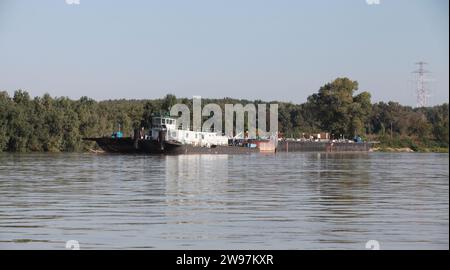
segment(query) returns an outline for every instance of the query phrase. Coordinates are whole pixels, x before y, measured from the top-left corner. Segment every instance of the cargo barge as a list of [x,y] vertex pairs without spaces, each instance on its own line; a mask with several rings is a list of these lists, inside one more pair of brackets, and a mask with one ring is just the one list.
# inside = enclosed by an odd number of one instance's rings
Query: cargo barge
[[360,142],[338,141],[281,141],[278,143],[277,150],[279,152],[368,152],[372,147],[374,143],[366,142]]
[[82,138],[86,141],[95,141],[103,151],[112,153],[149,154],[242,154],[246,154],[264,152],[275,152],[277,145],[277,138],[262,140],[239,140],[234,138],[230,138],[214,132],[194,131],[182,129],[178,128],[176,119],[169,117],[154,117],[152,123],[152,127],[148,134],[144,134],[143,130],[135,130],[133,137],[123,137],[121,132],[115,132],[111,137],[89,138]]
[[180,154],[246,154],[266,152],[270,153],[279,152],[365,152],[370,150],[373,144],[365,142],[333,141],[329,140],[325,141],[297,141],[283,140],[279,141],[276,135],[266,139],[242,139],[230,138],[213,132],[195,131],[180,129],[177,125],[176,119],[169,117],[154,117],[152,123],[152,127],[148,134],[145,134],[143,129],[139,130],[135,130],[133,137],[123,137],[121,132],[116,132],[110,137],[88,138],[82,138],[86,141],[95,141],[104,152],[117,153],[144,154],[171,154],[175,155]]

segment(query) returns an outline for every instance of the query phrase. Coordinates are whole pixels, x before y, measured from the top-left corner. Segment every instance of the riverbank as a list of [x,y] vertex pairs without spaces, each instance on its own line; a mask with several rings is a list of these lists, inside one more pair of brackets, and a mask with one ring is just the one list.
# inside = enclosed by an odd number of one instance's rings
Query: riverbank
[[371,152],[389,152],[408,153],[416,153],[414,152],[423,153],[449,153],[449,152],[448,148],[423,148],[419,150],[415,151],[412,149],[407,147],[405,148],[401,148],[383,147],[377,147],[371,149]]
[[[401,148],[385,147],[374,147],[369,150],[369,152],[374,152],[397,153],[449,153],[449,148],[422,148],[419,150],[414,150],[410,148],[406,147]],[[104,154],[105,151],[98,149],[90,149],[86,151],[70,151],[72,152],[64,151],[26,151],[22,152],[16,151],[4,151],[0,153],[83,153]],[[283,148],[280,152],[285,152]],[[292,151],[294,152],[301,152],[303,151]],[[320,150],[316,152],[321,152]]]
[[449,149],[448,148],[440,147],[426,148],[422,148],[422,147],[415,150],[412,149],[408,147],[391,147],[382,146],[378,147],[375,147],[370,150],[372,152],[385,152],[412,153],[416,153],[414,152],[423,153],[449,153]]
[[378,142],[370,151],[377,152],[410,152],[433,153],[449,153],[448,143],[445,139],[439,140],[433,139],[428,137],[408,136],[399,136],[399,135],[391,137],[386,135],[384,136],[368,136],[368,140],[376,141]]

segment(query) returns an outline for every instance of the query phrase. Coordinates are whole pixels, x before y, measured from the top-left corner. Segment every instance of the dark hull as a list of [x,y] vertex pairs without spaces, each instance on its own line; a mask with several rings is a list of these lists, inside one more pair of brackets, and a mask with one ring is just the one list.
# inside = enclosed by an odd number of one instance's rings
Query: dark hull
[[160,143],[153,140],[135,140],[131,138],[85,138],[84,140],[96,142],[100,148],[106,152],[114,153],[135,154],[139,153],[146,154],[167,154],[171,155],[184,154],[244,154],[257,153],[260,151],[256,148],[253,148],[237,146],[222,146],[204,147],[178,144],[173,142],[166,142]]
[[[167,142],[160,143],[154,140],[144,140],[140,139],[136,140],[132,138],[87,138],[83,140],[95,141],[103,151],[114,153],[127,153],[134,154],[138,153],[147,154],[170,154],[174,155],[181,154],[242,154],[259,153],[260,149],[238,146],[222,146],[204,147],[189,145],[178,144],[174,142]],[[279,152],[365,152],[369,151],[372,145],[369,143],[354,143],[308,142],[286,141],[282,141],[278,143],[276,151]]]
[[372,146],[372,143],[359,143],[337,142],[311,142],[289,141],[281,141],[278,145],[277,152],[365,152],[369,151]]

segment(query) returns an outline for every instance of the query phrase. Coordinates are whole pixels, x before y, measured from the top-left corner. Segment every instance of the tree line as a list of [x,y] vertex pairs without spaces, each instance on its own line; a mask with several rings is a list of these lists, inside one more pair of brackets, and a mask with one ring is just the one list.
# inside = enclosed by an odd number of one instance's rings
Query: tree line
[[[202,99],[203,104],[212,103],[218,104],[224,109],[224,104],[277,103],[279,107],[279,130],[285,137],[299,138],[306,134],[328,132],[335,138],[351,138],[357,134],[368,140],[379,140],[382,146],[399,147],[409,147],[414,150],[435,149],[448,149],[449,137],[449,112],[448,103],[432,107],[414,108],[394,102],[385,102],[372,103],[370,92],[358,92],[358,83],[347,78],[338,78],[322,86],[317,92],[308,97],[307,102],[300,104],[274,101],[264,102],[260,100],[254,101],[230,98],[214,99]],[[120,129],[129,137],[134,129],[142,127],[149,128],[152,115],[159,112],[167,112],[175,103],[183,103],[192,108],[192,99],[180,98],[170,94],[161,99],[145,100],[112,100],[98,101],[85,97],[75,100],[64,97],[52,97],[48,94],[32,98],[26,91],[16,90],[11,98],[6,91],[0,92],[0,151],[20,152],[35,151],[59,152],[64,151],[84,151],[97,147],[91,142],[83,142],[82,137],[110,136],[112,132]]]

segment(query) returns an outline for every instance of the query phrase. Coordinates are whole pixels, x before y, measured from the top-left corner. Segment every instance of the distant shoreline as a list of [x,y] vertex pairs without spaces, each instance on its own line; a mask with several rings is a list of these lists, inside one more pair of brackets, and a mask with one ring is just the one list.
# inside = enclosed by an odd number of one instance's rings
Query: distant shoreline
[[393,147],[376,147],[371,149],[371,152],[375,152],[394,153],[449,153],[449,149],[447,148],[425,148],[418,150],[414,151],[414,150],[408,147],[397,147],[399,148]]
[[[278,105],[278,130],[280,137],[298,139],[313,134],[327,133],[331,139],[345,138],[350,139],[360,137],[362,141],[377,141],[378,151],[448,152],[449,141],[449,110],[448,103],[431,107],[414,108],[394,102],[385,102],[372,103],[370,93],[366,91],[358,93],[358,83],[347,78],[338,78],[321,87],[317,92],[308,97],[307,102],[300,104],[273,101],[269,102],[242,100],[229,98],[217,99],[202,99],[204,104],[215,103],[223,112],[226,105],[235,104],[247,105],[274,103]],[[126,137],[133,137],[134,130],[143,128],[147,130],[152,126],[152,118],[154,114],[168,112],[173,105],[180,104],[189,108],[193,108],[193,100],[178,98],[170,94],[161,99],[149,100],[114,100],[99,102],[86,97],[75,100],[62,97],[56,98],[46,94],[41,97],[31,97],[26,91],[18,90],[10,97],[6,91],[0,91],[0,151],[15,152],[80,152],[96,149],[93,142],[83,142],[81,138],[109,136],[119,130]]]
[[[386,147],[380,146],[382,147],[376,147],[372,148],[367,152],[376,153],[449,153],[449,148],[424,148],[416,151],[408,147]],[[61,153],[84,153],[99,154],[103,154],[108,153],[100,149],[90,148],[90,149],[79,151],[27,151],[23,152],[15,151],[0,151],[0,154],[5,153],[12,154],[17,153],[21,154],[40,153],[56,154]],[[307,151],[301,151],[288,152],[291,153],[311,153]],[[335,153],[355,153],[353,152],[332,152]],[[331,153],[329,152],[325,152],[319,151],[315,153]],[[280,151],[277,153],[285,153],[284,151]]]

